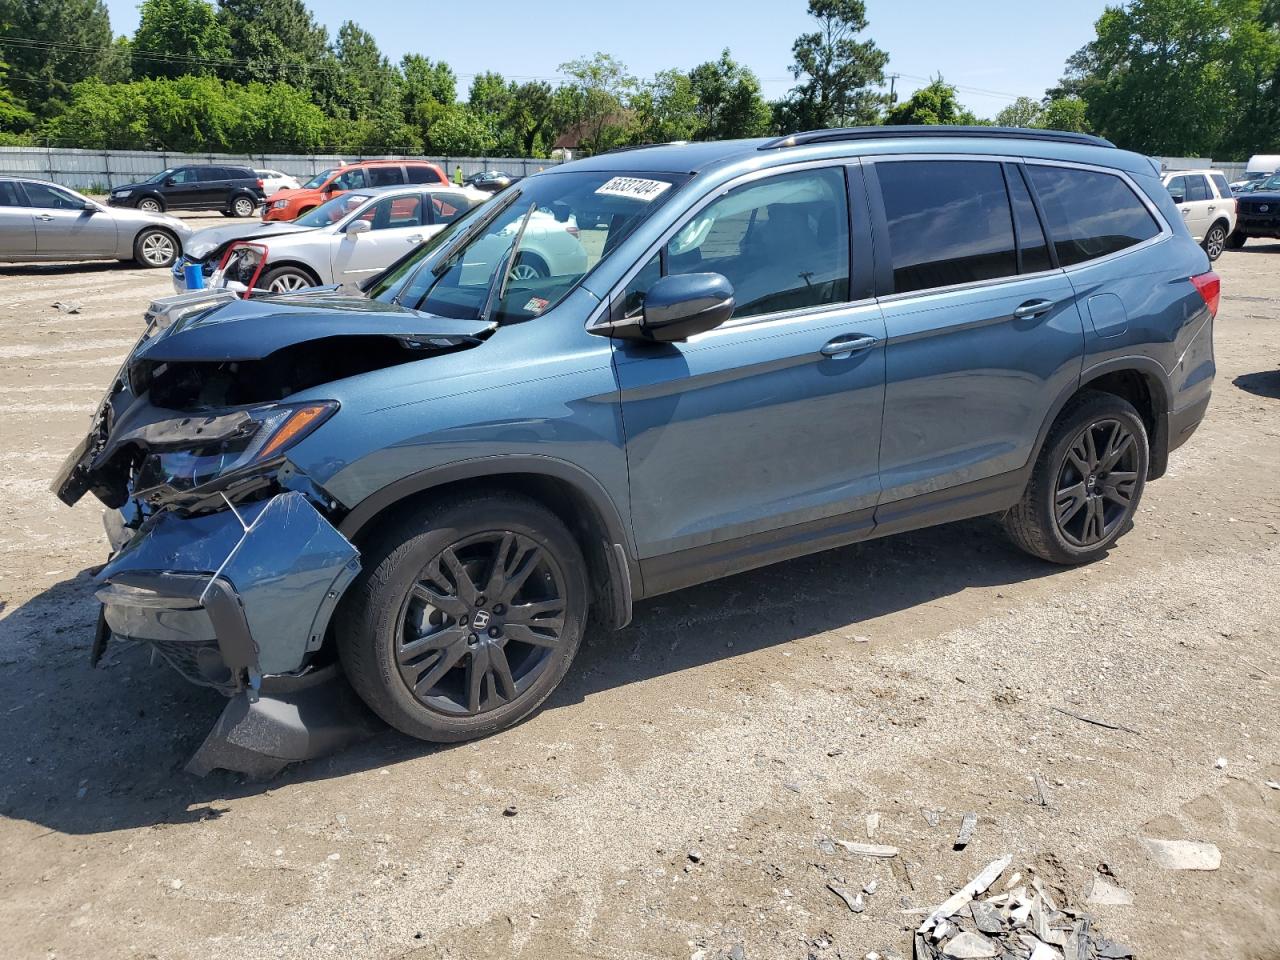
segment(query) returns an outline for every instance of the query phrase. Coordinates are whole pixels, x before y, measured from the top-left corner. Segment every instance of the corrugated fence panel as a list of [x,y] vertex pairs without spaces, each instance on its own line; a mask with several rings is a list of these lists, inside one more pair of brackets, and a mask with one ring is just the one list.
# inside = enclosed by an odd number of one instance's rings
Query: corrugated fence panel
[[[0,147],[0,174],[29,176],[52,181],[83,191],[104,192],[114,186],[147,178],[170,167],[195,163],[222,163],[277,170],[304,180],[341,163],[367,159],[403,159],[397,156],[263,154],[241,155],[207,153],[201,154],[155,151],[99,151],[61,148],[21,147]],[[452,180],[457,167],[461,166],[464,178],[494,168],[513,175],[528,175],[559,162],[545,159],[428,156],[416,157],[440,164]]]

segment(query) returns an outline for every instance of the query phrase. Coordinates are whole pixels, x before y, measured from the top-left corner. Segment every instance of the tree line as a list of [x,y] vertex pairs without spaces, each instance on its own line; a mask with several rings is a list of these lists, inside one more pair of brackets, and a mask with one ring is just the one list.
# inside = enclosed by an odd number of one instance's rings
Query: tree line
[[1280,149],[1280,0],[1136,0],[1107,9],[1096,23],[1096,37],[1068,59],[1062,80],[1040,98],[1022,96],[988,120],[962,105],[956,88],[940,76],[899,103],[884,90],[890,55],[869,38],[864,0],[807,0],[813,29],[794,40],[790,70],[796,85],[776,102],[764,99],[758,77],[725,50],[713,61],[640,79],[607,52],[562,63],[557,80],[512,81],[493,71],[474,76],[464,92],[449,63],[412,52],[393,64],[366,30],[347,20],[332,38],[301,0],[145,0],[133,36],[113,36],[104,0],[0,0],[0,143],[52,143],[73,147],[231,152],[314,151],[546,157],[561,139],[588,153],[637,143],[758,136],[795,130],[862,124],[990,123],[1099,133],[1128,148],[1154,154],[1231,158]]

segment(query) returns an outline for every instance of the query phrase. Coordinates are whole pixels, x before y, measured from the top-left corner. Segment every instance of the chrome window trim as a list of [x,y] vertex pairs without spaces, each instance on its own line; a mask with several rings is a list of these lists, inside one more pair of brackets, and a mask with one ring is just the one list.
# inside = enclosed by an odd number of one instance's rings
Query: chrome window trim
[[[601,320],[601,316],[607,316],[613,302],[640,271],[670,240],[681,229],[703,209],[732,190],[757,180],[810,169],[833,168],[844,172],[844,168],[861,163],[862,157],[839,157],[808,160],[769,166],[737,176],[715,187],[692,205],[665,231],[623,275],[587,319],[586,328],[589,333],[604,335],[625,324]],[[728,330],[765,322],[793,319],[797,316],[850,308],[859,305],[874,303],[874,297],[855,301],[844,301],[812,307],[797,308],[740,318],[733,318],[715,329]],[[849,231],[849,245],[853,242],[852,231]],[[848,201],[846,196],[846,213],[848,213]]]

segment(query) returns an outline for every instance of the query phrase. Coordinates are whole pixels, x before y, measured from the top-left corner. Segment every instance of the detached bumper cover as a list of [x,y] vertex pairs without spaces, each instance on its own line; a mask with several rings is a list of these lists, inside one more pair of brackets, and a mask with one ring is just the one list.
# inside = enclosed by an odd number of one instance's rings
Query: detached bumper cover
[[102,585],[98,593],[110,631],[122,637],[151,642],[189,679],[234,693],[244,689],[256,690],[262,675],[287,674],[301,669],[309,653],[319,648],[334,608],[360,567],[357,550],[298,492],[287,492],[265,501],[188,519],[168,510],[149,519],[96,578]]

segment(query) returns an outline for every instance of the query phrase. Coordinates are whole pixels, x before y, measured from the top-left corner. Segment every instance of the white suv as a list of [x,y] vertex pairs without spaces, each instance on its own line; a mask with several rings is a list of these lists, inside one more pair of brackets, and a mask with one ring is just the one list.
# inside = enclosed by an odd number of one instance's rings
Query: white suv
[[1186,226],[1195,240],[1202,245],[1211,260],[1217,260],[1225,248],[1227,239],[1234,230],[1236,221],[1236,202],[1225,175],[1217,170],[1182,170],[1165,173],[1163,182],[1181,213]]

